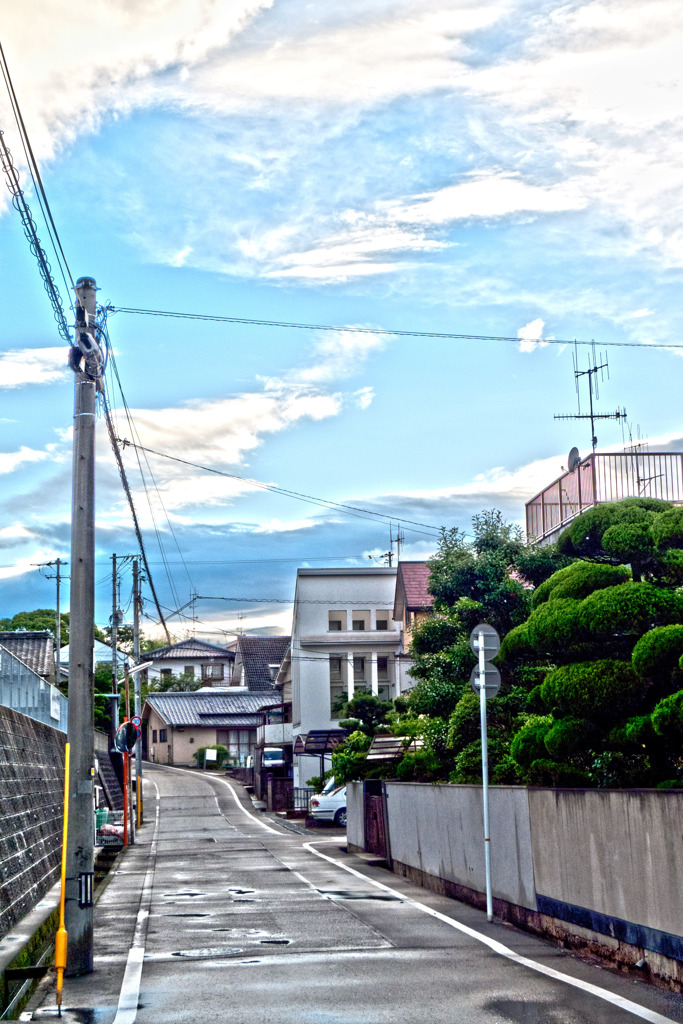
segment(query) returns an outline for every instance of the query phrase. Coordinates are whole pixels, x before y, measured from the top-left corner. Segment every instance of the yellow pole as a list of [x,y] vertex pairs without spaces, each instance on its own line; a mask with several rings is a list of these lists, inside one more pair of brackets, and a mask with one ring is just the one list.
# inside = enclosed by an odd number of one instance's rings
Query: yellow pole
[[70,745],[67,741],[65,748],[64,803],[62,852],[61,867],[61,887],[59,917],[59,927],[56,935],[55,946],[55,966],[57,975],[56,1002],[60,1018],[61,1012],[63,977],[67,962],[67,932],[65,928],[65,894],[69,799]]
[[[138,776],[136,776],[137,804],[137,828],[140,829],[142,822],[142,789],[141,785],[142,779]],[[138,742],[142,742],[139,739]]]

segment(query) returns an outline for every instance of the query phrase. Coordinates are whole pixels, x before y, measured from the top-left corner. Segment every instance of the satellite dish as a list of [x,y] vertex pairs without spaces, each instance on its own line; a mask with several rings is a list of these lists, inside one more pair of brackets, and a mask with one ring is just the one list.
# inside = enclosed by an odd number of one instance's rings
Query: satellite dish
[[577,447],[572,447],[569,453],[568,458],[568,469],[570,472],[574,472],[580,464],[581,460],[579,451]]

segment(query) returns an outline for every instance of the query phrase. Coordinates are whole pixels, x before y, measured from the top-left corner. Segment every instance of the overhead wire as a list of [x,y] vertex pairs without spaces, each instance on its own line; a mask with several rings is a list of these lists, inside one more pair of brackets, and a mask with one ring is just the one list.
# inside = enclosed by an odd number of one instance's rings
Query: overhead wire
[[[375,522],[382,519],[385,525],[392,523],[406,524],[406,528],[413,532],[429,536],[440,536],[442,528],[410,520],[399,516],[327,500],[262,482],[200,464],[141,445],[126,439],[118,438],[119,442],[125,447],[130,446],[161,457],[207,472],[244,482],[256,487],[335,511],[340,511],[345,514]],[[431,534],[425,534],[423,530],[431,530]]]
[[[498,336],[468,333],[442,332],[345,325],[318,324],[290,321],[284,321],[162,310],[142,309],[111,305],[106,308],[111,314],[120,313],[252,326],[336,332],[445,340],[499,342],[519,344],[524,342],[542,345],[568,345],[591,346],[595,344],[595,340],[544,338],[528,338],[508,335]],[[600,347],[623,347],[649,349],[683,349],[683,343],[608,341],[600,341]]]

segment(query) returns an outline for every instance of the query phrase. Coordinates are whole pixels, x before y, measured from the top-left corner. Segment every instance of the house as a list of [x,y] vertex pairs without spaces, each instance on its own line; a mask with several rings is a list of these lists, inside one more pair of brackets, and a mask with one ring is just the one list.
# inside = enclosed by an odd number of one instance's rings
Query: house
[[250,692],[241,688],[226,688],[213,692],[209,691],[149,693],[143,709],[143,753],[146,758],[157,763],[170,765],[195,766],[194,752],[202,747],[222,744],[228,748],[233,764],[244,767],[253,756],[257,729],[262,720],[261,708],[272,701],[272,694],[264,692]]
[[157,681],[170,680],[175,677],[181,678],[187,681],[201,681],[204,686],[217,687],[232,686],[235,651],[200,639],[189,638],[178,643],[144,653],[144,660],[152,662],[151,666],[143,672],[143,676],[151,686]]
[[434,598],[428,591],[430,571],[427,563],[422,561],[401,561],[398,565],[393,611],[394,620],[401,623],[403,636],[402,651],[399,657],[401,684],[401,692],[411,687],[412,681],[407,673],[412,664],[411,649],[412,633],[415,625],[434,613]]
[[297,570],[291,649],[280,670],[278,682],[281,687],[291,686],[294,766],[294,787],[303,786],[311,776],[320,774],[321,766],[330,767],[330,752],[343,736],[339,728],[341,705],[356,694],[366,692],[388,700],[398,695],[403,685],[397,660],[401,650],[401,624],[395,620],[393,611],[397,572],[396,568],[342,568],[320,569],[305,568]]
[[[111,664],[112,658],[112,648],[98,639],[94,639],[93,646],[93,670],[99,664]],[[69,660],[70,647],[67,645],[60,649],[60,668],[63,675],[68,678]],[[134,664],[132,656],[117,648],[117,666],[121,671],[127,663],[130,669]]]
[[55,643],[52,634],[48,631],[17,630],[15,631],[0,631],[0,644],[11,654],[47,682],[55,683]]
[[241,635],[234,646],[235,656],[233,679],[235,685],[242,686],[253,692],[265,691],[271,693],[271,702],[277,695],[273,693],[276,679],[283,659],[289,647],[290,636],[269,636]]

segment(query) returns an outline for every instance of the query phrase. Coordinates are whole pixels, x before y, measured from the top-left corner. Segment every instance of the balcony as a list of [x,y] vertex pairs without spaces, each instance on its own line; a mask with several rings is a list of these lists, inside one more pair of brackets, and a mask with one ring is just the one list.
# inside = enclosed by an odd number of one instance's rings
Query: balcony
[[257,728],[256,741],[256,746],[274,746],[278,747],[292,743],[292,722],[278,722],[262,725]]
[[618,501],[628,497],[659,498],[678,504],[683,504],[683,453],[660,452],[592,453],[581,461],[575,471],[565,473],[526,504],[526,535],[542,544],[554,543],[563,528],[581,513],[601,503]]

